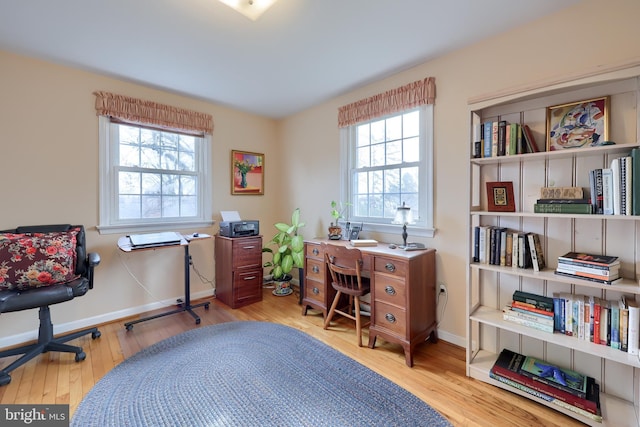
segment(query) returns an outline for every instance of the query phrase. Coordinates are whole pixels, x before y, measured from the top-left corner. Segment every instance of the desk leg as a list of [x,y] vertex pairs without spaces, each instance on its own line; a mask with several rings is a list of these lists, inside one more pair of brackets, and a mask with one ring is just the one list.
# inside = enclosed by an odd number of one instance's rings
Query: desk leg
[[195,319],[195,324],[200,324],[201,320],[200,318],[192,309],[203,306],[208,310],[211,303],[208,301],[194,305],[191,305],[190,298],[190,271],[191,257],[189,253],[189,246],[188,244],[184,246],[184,282],[185,300],[178,299],[178,309],[148,317],[125,323],[125,327],[127,331],[132,330],[134,324],[186,311]]

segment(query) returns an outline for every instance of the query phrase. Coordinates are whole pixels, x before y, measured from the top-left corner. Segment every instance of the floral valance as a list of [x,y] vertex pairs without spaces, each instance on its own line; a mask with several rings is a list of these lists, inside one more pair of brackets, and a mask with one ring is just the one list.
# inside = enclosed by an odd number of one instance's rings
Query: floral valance
[[144,125],[153,125],[169,130],[179,131],[191,133],[212,134],[213,130],[213,119],[212,115],[166,105],[102,91],[97,91],[93,93],[96,97],[95,107],[98,115],[106,115],[126,122]]
[[366,121],[389,114],[426,104],[433,104],[435,101],[435,77],[429,77],[373,96],[344,106],[338,109],[338,128],[346,127],[357,123]]

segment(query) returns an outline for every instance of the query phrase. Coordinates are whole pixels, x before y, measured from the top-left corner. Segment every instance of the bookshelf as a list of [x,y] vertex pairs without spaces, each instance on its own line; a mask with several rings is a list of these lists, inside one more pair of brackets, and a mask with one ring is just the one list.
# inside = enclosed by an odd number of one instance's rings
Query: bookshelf
[[[557,292],[566,292],[614,300],[624,296],[640,301],[640,216],[567,214],[541,214],[533,212],[533,207],[543,186],[579,186],[589,193],[589,170],[608,167],[614,158],[627,155],[640,143],[640,65],[636,63],[563,82],[475,100],[470,104],[468,181],[469,187],[467,296],[467,375],[548,406],[586,424],[596,426],[640,426],[640,358],[613,348],[557,333],[543,332],[503,320],[501,309],[510,302],[514,291],[519,290],[549,296]],[[503,348],[537,357],[595,378],[601,390],[602,423],[540,399],[490,378],[489,371]],[[550,106],[590,99],[604,96],[610,96],[608,140],[615,141],[616,145],[545,152],[546,109]],[[505,227],[513,231],[537,233],[540,237],[547,267],[541,271],[473,262],[474,240],[474,227],[483,225]],[[529,125],[541,152],[488,158],[472,158],[475,130],[479,123],[498,120]],[[623,280],[611,285],[554,275],[558,256],[571,250],[619,256]],[[490,181],[513,182],[516,212],[489,212],[485,184]]]

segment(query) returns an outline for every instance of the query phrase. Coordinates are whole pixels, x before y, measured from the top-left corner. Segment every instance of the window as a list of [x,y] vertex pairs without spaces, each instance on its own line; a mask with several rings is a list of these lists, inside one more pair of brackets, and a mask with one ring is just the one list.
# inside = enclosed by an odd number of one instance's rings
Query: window
[[342,165],[344,199],[351,203],[349,220],[356,223],[363,222],[367,224],[369,229],[387,232],[393,230],[391,223],[395,216],[397,207],[405,203],[411,210],[415,224],[411,225],[413,235],[433,236],[433,209],[432,205],[433,181],[433,104],[428,104],[364,122],[357,123],[342,129],[343,145],[346,149],[342,156],[348,160]]
[[123,123],[100,115],[100,166],[101,170],[100,213],[100,232],[118,232],[149,229],[172,229],[211,225],[211,180],[207,171],[210,164],[210,138],[206,135],[197,136],[145,126]]

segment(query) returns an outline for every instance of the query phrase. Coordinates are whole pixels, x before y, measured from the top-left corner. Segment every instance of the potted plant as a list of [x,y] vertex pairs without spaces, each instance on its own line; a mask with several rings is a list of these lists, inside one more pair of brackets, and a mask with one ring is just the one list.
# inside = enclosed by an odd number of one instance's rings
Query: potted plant
[[[275,227],[278,231],[274,236],[262,249],[263,253],[267,252],[272,254],[272,259],[264,264],[263,266],[270,269],[269,273],[277,286],[273,293],[282,296],[291,294],[292,290],[290,284],[292,277],[290,273],[294,267],[302,268],[304,264],[304,243],[302,235],[298,234],[298,230],[306,224],[300,221],[300,209],[296,208],[293,212],[291,218],[291,224],[281,223],[276,223]],[[270,246],[274,246],[273,250]]]
[[337,240],[341,239],[342,235],[342,227],[338,224],[339,219],[344,218],[344,214],[350,203],[344,202],[336,202],[334,199],[331,203],[331,209],[330,213],[334,221],[331,222],[329,228],[329,238],[333,240]]

